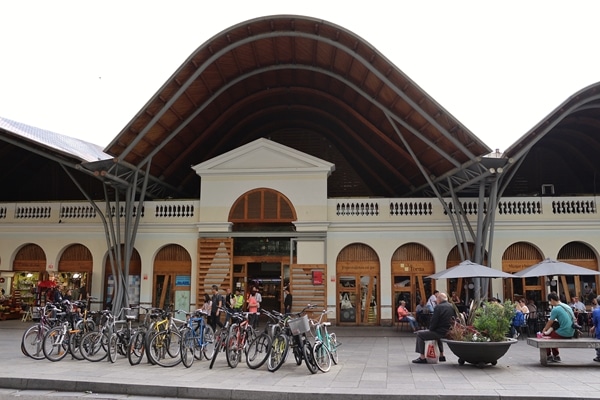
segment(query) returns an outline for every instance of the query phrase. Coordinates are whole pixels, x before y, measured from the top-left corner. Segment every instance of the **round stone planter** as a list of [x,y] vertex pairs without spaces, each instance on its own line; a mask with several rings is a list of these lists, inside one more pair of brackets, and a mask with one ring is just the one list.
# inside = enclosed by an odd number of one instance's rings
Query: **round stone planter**
[[441,340],[446,343],[452,352],[459,358],[458,362],[461,366],[466,362],[482,367],[487,364],[496,365],[498,359],[502,357],[508,350],[511,345],[517,342],[517,339],[507,338],[507,340],[502,342],[472,342],[458,341],[446,339]]

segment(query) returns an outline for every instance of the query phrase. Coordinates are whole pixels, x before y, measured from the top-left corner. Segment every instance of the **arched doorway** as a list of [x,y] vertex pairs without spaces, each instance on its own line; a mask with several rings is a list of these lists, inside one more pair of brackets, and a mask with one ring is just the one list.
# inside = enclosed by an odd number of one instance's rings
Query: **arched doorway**
[[38,283],[44,281],[48,281],[51,273],[54,280],[54,272],[50,273],[46,271],[47,262],[45,253],[39,245],[31,243],[25,245],[19,249],[15,256],[13,263],[13,271],[15,272],[12,278],[10,297],[15,308],[25,305],[29,306],[34,305],[38,305],[42,302],[45,302],[45,287],[39,287]]
[[[568,288],[564,291],[568,302],[571,302],[571,297],[576,296],[585,304],[591,308],[591,300],[598,295],[599,279],[598,275],[592,275],[588,276],[563,276],[559,277],[562,288]],[[580,242],[570,242],[561,248],[557,256],[557,260],[565,262],[593,270],[598,270],[598,261],[595,252],[587,244]]]
[[[539,250],[530,243],[522,242],[517,242],[508,247],[502,256],[502,271],[509,273],[516,273],[543,260],[543,256]],[[516,278],[504,280],[504,299],[509,299],[513,301],[523,296],[527,299],[531,299],[538,305],[544,303],[546,294],[542,277],[532,277],[528,278]]]
[[153,272],[153,294],[152,303],[154,307],[163,308],[167,305],[174,304],[174,309],[189,310],[190,306],[191,272],[191,257],[185,248],[176,244],[170,244],[159,250],[154,261]]
[[337,309],[337,322],[342,325],[379,325],[380,320],[379,297],[380,262],[376,252],[369,246],[359,243],[346,246],[339,254],[336,261],[337,291],[339,299]]
[[394,253],[391,260],[392,278],[392,290],[394,302],[394,315],[401,299],[406,301],[406,306],[410,311],[415,312],[417,305],[425,302],[434,289],[434,282],[426,277],[435,273],[435,265],[432,253],[423,245],[416,243],[408,243],[398,248]]
[[[129,304],[139,304],[140,296],[141,270],[141,258],[137,250],[133,248],[133,252],[129,264],[129,274],[126,279],[126,283],[128,294]],[[115,285],[115,278],[113,275],[108,254],[106,252],[104,270],[104,307],[108,308],[112,303]],[[121,245],[120,255],[124,255],[124,245]]]
[[92,273],[93,269],[93,261],[91,252],[87,247],[81,244],[73,244],[66,248],[63,252],[58,263],[58,269],[57,278],[63,287],[67,287],[73,291],[73,299],[77,300],[79,297],[80,288],[83,287],[86,293],[90,294]]
[[[470,302],[475,296],[475,284],[472,278],[460,278],[456,279],[447,279],[447,287],[449,298],[451,298],[453,291],[467,306]],[[454,246],[449,253],[447,259],[446,268],[451,268],[459,264],[463,261],[461,258],[460,250],[458,246]],[[467,243],[466,259],[470,259],[474,253],[475,245],[471,242]],[[487,293],[482,294],[482,298],[489,297],[491,296],[491,285],[487,285]],[[483,266],[488,264],[487,252],[484,256]]]

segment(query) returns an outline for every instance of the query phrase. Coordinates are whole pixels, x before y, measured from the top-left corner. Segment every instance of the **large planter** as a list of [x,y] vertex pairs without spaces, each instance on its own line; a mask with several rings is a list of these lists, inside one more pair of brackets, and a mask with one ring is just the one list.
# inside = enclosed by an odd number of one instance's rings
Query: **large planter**
[[458,362],[461,366],[466,362],[482,367],[488,364],[496,365],[498,359],[502,357],[508,350],[511,345],[517,342],[517,340],[508,337],[506,341],[498,342],[474,342],[458,341],[447,339],[442,339],[442,341],[446,343],[452,352],[459,358]]

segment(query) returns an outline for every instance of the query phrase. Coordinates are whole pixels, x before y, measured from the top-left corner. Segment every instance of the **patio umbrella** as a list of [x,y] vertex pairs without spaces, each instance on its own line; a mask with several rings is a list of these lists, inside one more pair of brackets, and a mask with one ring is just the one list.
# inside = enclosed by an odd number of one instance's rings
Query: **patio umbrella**
[[600,275],[600,271],[585,268],[568,263],[547,258],[541,262],[513,274],[513,277],[518,278],[539,277],[543,276],[566,275]]
[[489,267],[474,263],[469,260],[465,260],[456,266],[452,267],[429,276],[427,278],[436,279],[446,279],[469,278],[513,278],[513,275]]
[[44,280],[46,281],[41,281],[38,283],[38,287],[41,288],[52,288],[57,286],[57,284],[55,281],[49,280]]

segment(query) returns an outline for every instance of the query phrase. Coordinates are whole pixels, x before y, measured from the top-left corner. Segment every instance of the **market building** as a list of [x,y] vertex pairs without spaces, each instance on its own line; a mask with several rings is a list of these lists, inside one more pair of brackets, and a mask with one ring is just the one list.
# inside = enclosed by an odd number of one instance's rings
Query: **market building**
[[[366,41],[340,26],[308,17],[274,16],[243,22],[220,33],[199,47],[154,95],[105,149],[0,117],[1,184],[5,189],[0,196],[0,285],[8,294],[8,311],[44,301],[46,285],[92,293],[104,306],[126,303],[195,309],[212,284],[246,291],[255,286],[261,291],[265,308],[282,309],[284,286],[290,286],[296,310],[309,303],[327,306],[337,324],[390,325],[400,298],[412,309],[435,289],[455,291],[467,301],[481,283],[464,280],[433,281],[427,276],[468,259],[512,273],[550,257],[597,270],[600,223],[597,218],[596,187],[600,141],[599,84],[588,86],[568,99],[502,154],[493,151]],[[570,295],[597,293],[598,277],[581,277],[493,280],[485,286],[485,294],[505,298],[528,296],[540,303],[555,285]]]

